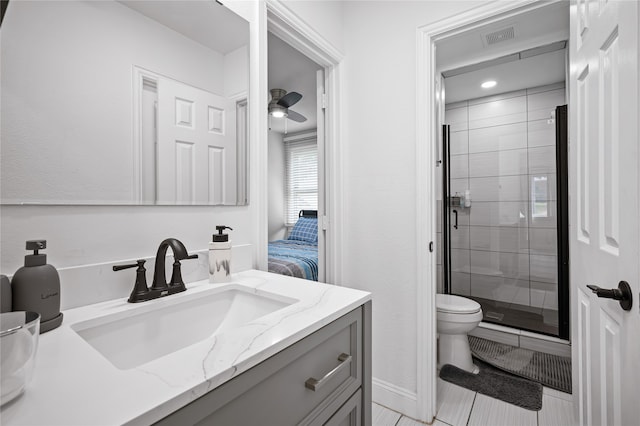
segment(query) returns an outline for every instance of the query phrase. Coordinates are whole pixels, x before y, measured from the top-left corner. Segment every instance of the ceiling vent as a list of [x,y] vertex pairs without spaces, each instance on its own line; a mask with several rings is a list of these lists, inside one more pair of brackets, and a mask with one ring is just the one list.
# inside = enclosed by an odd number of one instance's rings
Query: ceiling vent
[[484,35],[485,46],[489,46],[505,41],[510,40],[515,38],[515,31],[513,26],[512,26],[493,32]]

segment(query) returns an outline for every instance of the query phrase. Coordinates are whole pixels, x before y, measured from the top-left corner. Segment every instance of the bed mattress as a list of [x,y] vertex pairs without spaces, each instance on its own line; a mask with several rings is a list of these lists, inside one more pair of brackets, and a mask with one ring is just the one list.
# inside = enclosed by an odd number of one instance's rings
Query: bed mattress
[[278,240],[268,243],[268,271],[270,272],[316,281],[318,280],[318,245],[296,240]]

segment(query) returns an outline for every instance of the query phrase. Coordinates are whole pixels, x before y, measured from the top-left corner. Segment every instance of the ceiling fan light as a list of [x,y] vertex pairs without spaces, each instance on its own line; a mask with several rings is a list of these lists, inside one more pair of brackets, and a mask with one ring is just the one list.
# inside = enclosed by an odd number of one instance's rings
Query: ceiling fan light
[[272,117],[277,118],[282,118],[287,116],[287,108],[284,107],[273,102],[269,104],[269,112]]

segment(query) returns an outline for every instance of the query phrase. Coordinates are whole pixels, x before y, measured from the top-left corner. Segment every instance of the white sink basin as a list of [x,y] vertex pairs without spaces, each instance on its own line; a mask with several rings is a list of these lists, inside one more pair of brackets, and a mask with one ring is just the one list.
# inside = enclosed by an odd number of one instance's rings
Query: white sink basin
[[143,303],[137,308],[74,324],[71,328],[115,366],[120,369],[124,370],[136,367],[204,340],[213,335],[242,325],[297,302],[297,300],[266,292],[255,293],[237,285],[229,285],[212,291],[189,294],[172,295],[165,298]]

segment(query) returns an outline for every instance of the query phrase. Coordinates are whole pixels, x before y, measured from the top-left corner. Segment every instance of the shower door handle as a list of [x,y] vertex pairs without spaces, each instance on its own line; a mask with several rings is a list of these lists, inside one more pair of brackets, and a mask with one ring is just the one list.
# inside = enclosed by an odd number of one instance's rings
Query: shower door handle
[[454,226],[453,224],[454,229],[458,229],[458,211],[454,209],[454,210],[451,211],[454,213],[455,217],[455,221]]
[[608,298],[613,299],[619,301],[621,307],[626,311],[631,310],[632,304],[632,293],[631,289],[629,285],[626,281],[620,281],[618,287],[613,289],[603,289],[598,286],[594,285],[587,285],[588,288],[599,297],[604,298]]

